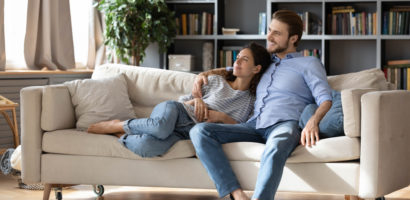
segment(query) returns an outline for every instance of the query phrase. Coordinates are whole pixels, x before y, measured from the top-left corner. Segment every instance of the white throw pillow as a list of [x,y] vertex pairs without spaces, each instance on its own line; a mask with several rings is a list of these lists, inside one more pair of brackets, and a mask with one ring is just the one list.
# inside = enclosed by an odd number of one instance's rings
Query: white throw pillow
[[135,114],[127,92],[127,83],[123,74],[122,74],[107,78],[76,80],[63,83],[68,87],[74,108],[77,121],[76,124],[77,129],[82,130],[86,130],[92,124],[97,122],[115,119],[124,120],[135,118]]

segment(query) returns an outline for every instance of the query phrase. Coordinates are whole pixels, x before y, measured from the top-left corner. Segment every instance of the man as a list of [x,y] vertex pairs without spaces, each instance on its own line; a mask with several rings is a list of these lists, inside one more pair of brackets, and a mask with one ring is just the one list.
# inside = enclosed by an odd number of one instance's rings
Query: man
[[[243,191],[222,149],[221,144],[232,142],[246,141],[255,142],[265,142],[266,145],[260,161],[260,167],[254,192],[253,199],[264,200],[273,199],[280,181],[285,163],[288,157],[300,141],[302,145],[314,145],[319,139],[319,122],[330,108],[332,103],[331,90],[328,84],[325,70],[318,58],[310,57],[304,57],[295,50],[302,36],[303,26],[300,17],[292,11],[283,10],[274,12],[267,36],[268,45],[267,50],[273,54],[272,58],[273,62],[263,75],[258,86],[253,116],[245,123],[232,125],[209,123],[199,123],[190,132],[190,136],[198,156],[214,182],[221,197],[230,194],[236,200],[249,199]],[[319,106],[314,115],[310,118],[302,132],[298,126],[298,120],[305,106],[314,102]],[[198,76],[195,88],[201,88],[202,82],[206,85],[206,73],[202,76]],[[209,73],[223,73],[223,70],[215,71]],[[198,89],[194,89],[194,93],[198,93]],[[206,111],[204,114],[206,119]]]

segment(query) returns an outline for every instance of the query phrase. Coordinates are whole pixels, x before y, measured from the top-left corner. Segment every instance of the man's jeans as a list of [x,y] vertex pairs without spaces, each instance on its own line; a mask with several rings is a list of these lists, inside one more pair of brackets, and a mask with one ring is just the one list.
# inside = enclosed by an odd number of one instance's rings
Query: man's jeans
[[253,197],[262,200],[273,200],[280,181],[285,163],[288,157],[294,149],[299,144],[300,136],[300,131],[297,121],[289,121],[281,122],[269,127],[261,129],[256,129],[256,120],[241,124],[230,125],[228,124],[202,123],[195,125],[190,132],[190,136],[199,158],[203,164],[211,178],[214,182],[220,196],[222,197],[241,187],[231,167],[227,158],[222,149],[221,144],[232,142],[241,142],[245,141],[252,142],[266,143],[266,145],[260,161],[260,167]]
[[125,121],[123,128],[125,130],[125,134],[119,139],[127,148],[142,157],[152,157],[162,155],[168,151],[170,147],[180,140],[189,138],[189,131],[195,124],[186,111],[182,103],[174,101],[167,101],[159,104],[154,108],[149,118],[133,119]]

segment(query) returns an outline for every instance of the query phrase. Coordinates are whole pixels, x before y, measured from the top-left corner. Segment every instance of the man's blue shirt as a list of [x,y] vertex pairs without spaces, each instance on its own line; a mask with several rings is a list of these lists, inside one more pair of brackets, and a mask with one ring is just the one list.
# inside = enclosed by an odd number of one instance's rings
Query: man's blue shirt
[[318,105],[327,100],[332,100],[331,93],[331,89],[327,81],[326,72],[319,59],[311,56],[307,57],[303,57],[300,53],[295,52],[288,54],[282,59],[274,55],[272,64],[262,76],[257,88],[256,94],[256,98],[253,115],[248,121],[256,119],[256,128],[265,128],[275,124],[281,121],[294,120],[298,120],[302,112],[306,105],[314,103]]

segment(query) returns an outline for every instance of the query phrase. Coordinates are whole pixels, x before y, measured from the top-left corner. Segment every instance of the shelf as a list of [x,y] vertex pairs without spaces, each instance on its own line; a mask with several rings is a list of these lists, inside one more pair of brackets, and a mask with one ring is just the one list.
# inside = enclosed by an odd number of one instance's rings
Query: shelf
[[190,3],[188,4],[195,3],[215,3],[215,0],[166,0],[166,3],[171,3],[169,4],[178,3],[182,3],[186,4]]
[[215,35],[178,35],[173,39],[178,40],[211,40],[215,39]]
[[377,35],[325,35],[324,34],[323,39],[328,40],[375,40],[377,39]]
[[291,0],[293,1],[285,0],[270,0],[270,3],[316,3],[318,2],[320,3],[324,0]]
[[381,39],[385,39],[392,40],[390,39],[399,40],[410,40],[410,35],[381,35]]
[[322,35],[302,35],[302,40],[320,40],[324,37]]
[[216,38],[222,40],[266,40],[266,35],[250,34],[239,34],[237,35],[217,35]]

